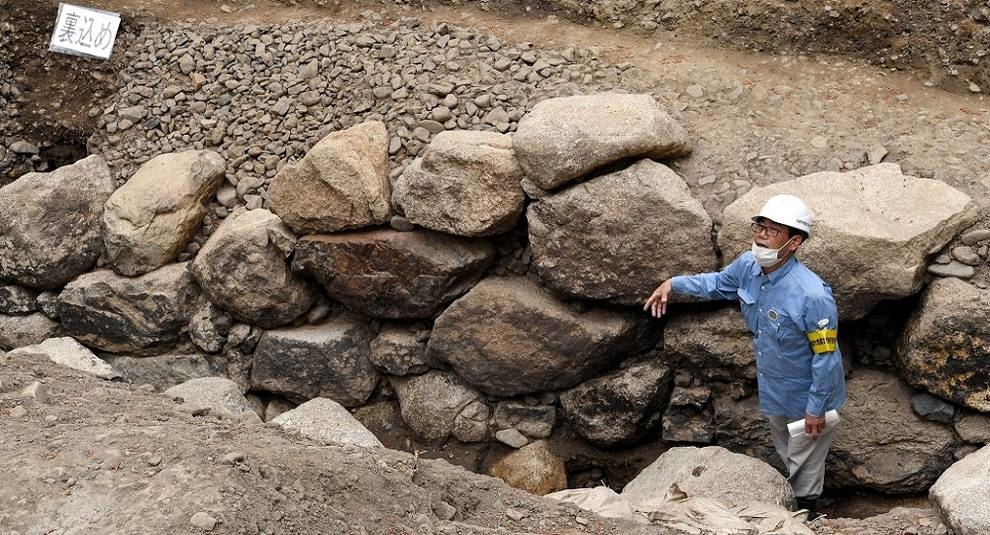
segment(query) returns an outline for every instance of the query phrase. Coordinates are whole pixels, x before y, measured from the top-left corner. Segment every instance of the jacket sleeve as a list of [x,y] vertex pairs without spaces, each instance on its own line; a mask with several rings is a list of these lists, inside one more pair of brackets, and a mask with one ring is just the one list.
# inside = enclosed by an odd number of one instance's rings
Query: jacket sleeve
[[684,294],[709,300],[733,300],[737,299],[736,293],[739,287],[745,265],[741,256],[718,272],[681,276],[676,276],[671,278],[672,291],[677,294]]
[[812,382],[805,411],[808,415],[819,417],[824,415],[824,407],[827,400],[838,392],[844,377],[842,358],[838,345],[838,325],[837,308],[833,297],[826,293],[821,295],[811,296],[806,300],[802,317],[803,327],[813,353],[811,370]]

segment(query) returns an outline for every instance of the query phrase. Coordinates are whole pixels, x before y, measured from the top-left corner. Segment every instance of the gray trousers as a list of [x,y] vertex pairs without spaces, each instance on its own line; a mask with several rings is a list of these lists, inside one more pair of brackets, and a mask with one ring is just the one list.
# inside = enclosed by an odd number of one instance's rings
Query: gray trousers
[[775,449],[787,468],[789,475],[788,480],[792,487],[796,497],[812,499],[820,496],[823,488],[826,458],[830,447],[836,436],[837,428],[841,422],[826,427],[816,440],[812,440],[809,434],[802,434],[796,438],[790,436],[786,426],[792,419],[784,417],[769,417],[772,435]]

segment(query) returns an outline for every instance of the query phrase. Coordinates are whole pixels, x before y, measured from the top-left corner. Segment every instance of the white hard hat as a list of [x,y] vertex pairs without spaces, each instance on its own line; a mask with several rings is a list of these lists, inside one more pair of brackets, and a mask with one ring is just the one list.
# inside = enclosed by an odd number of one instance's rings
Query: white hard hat
[[810,238],[813,219],[813,213],[799,197],[793,195],[781,194],[774,196],[767,200],[758,214],[752,219],[764,218],[779,224],[787,226],[805,232]]

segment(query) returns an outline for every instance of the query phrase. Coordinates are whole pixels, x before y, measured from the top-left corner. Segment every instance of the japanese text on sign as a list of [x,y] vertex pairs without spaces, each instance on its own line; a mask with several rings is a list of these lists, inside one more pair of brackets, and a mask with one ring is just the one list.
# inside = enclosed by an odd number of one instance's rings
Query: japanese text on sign
[[110,57],[120,22],[120,15],[116,13],[81,7],[63,3],[59,5],[58,15],[50,43],[49,50],[59,52],[106,59]]

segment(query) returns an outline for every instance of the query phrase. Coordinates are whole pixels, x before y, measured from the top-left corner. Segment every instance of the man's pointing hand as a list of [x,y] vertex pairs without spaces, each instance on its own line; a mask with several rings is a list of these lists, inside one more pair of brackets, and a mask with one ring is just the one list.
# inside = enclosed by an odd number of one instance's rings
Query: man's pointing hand
[[661,284],[651,295],[646,302],[643,309],[651,313],[653,317],[658,318],[666,314],[668,299],[672,291],[672,285],[669,279]]

